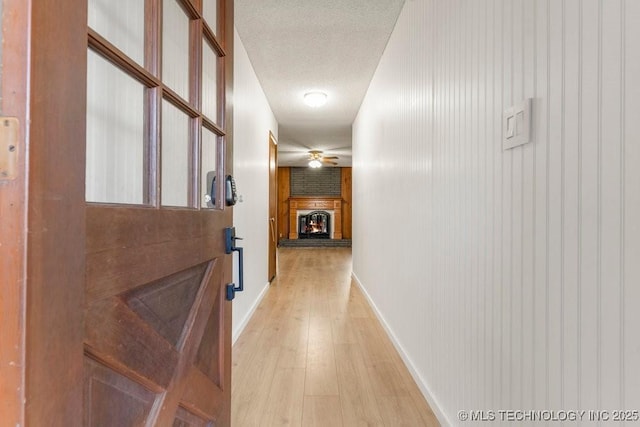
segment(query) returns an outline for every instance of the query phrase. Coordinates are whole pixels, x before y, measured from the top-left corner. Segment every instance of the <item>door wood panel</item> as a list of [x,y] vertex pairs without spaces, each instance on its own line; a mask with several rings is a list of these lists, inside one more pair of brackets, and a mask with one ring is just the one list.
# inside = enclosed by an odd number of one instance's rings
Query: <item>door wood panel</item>
[[85,321],[85,352],[102,361],[113,369],[135,379],[150,388],[159,390],[167,387],[170,381],[178,361],[179,353],[175,348],[132,311],[120,298],[108,298],[88,306]]
[[[159,260],[146,256],[140,257],[133,277],[139,279],[138,283],[130,277],[118,285],[102,288],[108,292],[90,293],[98,286],[92,281],[102,282],[105,275],[113,277],[110,271],[125,272],[119,263],[112,262],[115,249],[103,249],[96,245],[92,247],[93,253],[87,255],[88,267],[92,265],[101,266],[95,275],[87,275],[87,290],[85,332],[85,353],[102,366],[103,371],[129,378],[155,392],[153,407],[145,416],[145,422],[160,425],[172,422],[180,406],[189,409],[190,416],[182,415],[182,423],[195,419],[191,415],[207,421],[217,421],[225,399],[224,382],[230,374],[226,369],[229,361],[225,360],[225,350],[227,331],[224,293],[225,277],[223,270],[230,267],[230,257],[225,256],[221,246],[217,244],[218,256],[204,263],[200,262],[205,253],[211,254],[209,239],[199,237],[162,243],[143,238],[139,234],[148,232],[164,222],[158,219],[158,223],[135,231],[110,221],[115,230],[126,228],[129,234],[118,237],[119,244],[147,255],[145,248],[153,247],[166,255]],[[198,223],[198,218],[208,216],[210,221],[203,221],[212,229],[222,230],[225,220],[218,212],[182,212],[182,220]],[[93,206],[87,209],[89,221],[100,230],[104,230],[98,218],[112,217],[113,207]],[[187,268],[157,280],[158,262],[171,266],[182,264]],[[85,402],[92,407],[100,407],[100,395]],[[95,231],[96,239],[89,240],[105,242],[108,248],[108,240],[101,238],[101,232]],[[138,214],[135,209],[124,209],[134,217]],[[167,217],[175,219],[175,212],[168,211]],[[151,216],[163,217],[161,209]],[[87,229],[87,236],[95,235],[93,229]],[[185,258],[185,251],[196,255]],[[127,215],[115,215],[125,221]],[[111,399],[108,394],[102,397]]]
[[[151,410],[145,416],[146,425],[172,425],[180,407],[191,415],[178,417],[181,423],[218,422],[227,416],[220,413],[228,410],[228,383],[230,375],[230,363],[226,347],[230,346],[228,316],[230,305],[224,298],[224,285],[230,281],[231,258],[225,255],[221,244],[209,243],[223,238],[222,232],[227,220],[220,212],[184,211],[178,215],[172,211],[91,206],[87,210],[93,228],[86,231],[92,237],[92,252],[87,254],[87,309],[85,329],[85,353],[110,372],[124,376],[156,393]],[[103,221],[108,222],[113,233],[119,230],[118,244],[125,253],[137,253],[135,269],[113,261],[121,256],[106,236]],[[160,226],[169,220],[163,216],[186,221],[183,240],[160,242],[172,234],[162,235]],[[148,217],[157,219],[146,226],[133,230],[120,222],[127,222],[127,212],[136,221],[139,211],[146,211]],[[112,404],[108,402],[96,403],[90,398],[85,404],[94,407]],[[179,269],[166,277],[156,278],[167,269]],[[192,223],[204,225],[198,229],[206,236],[198,236]],[[117,285],[102,286],[107,276]],[[141,233],[150,234],[156,238],[142,238]],[[219,230],[212,236],[207,236],[210,230]],[[118,412],[120,408],[109,407],[111,411]],[[216,257],[200,262],[212,254]],[[113,209],[121,212],[111,216]],[[191,255],[180,254],[185,249]],[[167,256],[154,257],[159,253]]]
[[[84,366],[84,425],[101,425],[110,426],[141,425],[147,417],[151,410],[156,394],[132,380],[109,369],[100,363],[86,356]],[[114,406],[117,410],[113,410]]]
[[208,269],[208,264],[204,263],[193,267],[130,292],[124,296],[127,306],[133,311],[144,321],[151,326],[164,338],[176,347],[180,347],[179,341],[183,335],[184,327],[188,320],[189,314]]
[[176,413],[176,417],[173,423],[173,427],[207,427],[208,422],[205,420],[190,412],[184,408],[179,407]]
[[222,228],[223,222],[216,213],[207,211],[199,213],[187,210],[162,210],[124,207],[105,207],[90,204],[87,208],[87,261],[87,298],[89,303],[100,298],[117,294],[130,289],[134,285],[154,281],[208,260],[212,253],[224,254]]
[[215,414],[220,413],[221,405],[223,398],[223,392],[199,369],[192,367],[188,372],[187,382],[190,386],[186,388],[182,397],[181,405],[192,410],[192,411],[202,413],[206,417],[214,418]]

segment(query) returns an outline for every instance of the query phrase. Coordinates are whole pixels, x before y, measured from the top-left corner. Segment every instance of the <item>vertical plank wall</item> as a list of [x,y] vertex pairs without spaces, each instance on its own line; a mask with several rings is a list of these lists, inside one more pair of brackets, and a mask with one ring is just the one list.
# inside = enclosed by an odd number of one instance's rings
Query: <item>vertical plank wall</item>
[[[237,338],[248,321],[267,288],[268,265],[269,217],[268,207],[269,161],[269,130],[277,139],[278,125],[254,71],[238,33],[234,29],[234,91],[233,95],[234,113],[234,172],[238,193],[243,199],[234,206],[233,221],[238,236],[244,238],[240,246],[244,247],[244,271],[245,291],[237,294],[233,304],[233,342]],[[234,255],[234,280],[238,283],[237,255]]]
[[[640,120],[640,1],[630,0],[407,0],[353,127],[354,156],[353,179],[353,267],[355,280],[363,287],[444,424],[459,425],[458,410],[543,409],[640,410],[640,144],[635,126]],[[524,98],[533,98],[532,144],[506,151],[501,150],[503,110]]]

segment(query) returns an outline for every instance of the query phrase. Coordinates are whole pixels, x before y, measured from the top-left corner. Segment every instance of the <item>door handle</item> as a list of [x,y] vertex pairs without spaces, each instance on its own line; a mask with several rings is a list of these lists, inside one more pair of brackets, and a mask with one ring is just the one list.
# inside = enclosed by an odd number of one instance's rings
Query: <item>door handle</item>
[[231,254],[234,252],[238,252],[239,256],[239,285],[237,286],[233,283],[226,284],[226,298],[229,302],[233,300],[236,292],[242,292],[244,288],[243,271],[243,248],[236,246],[236,240],[242,240],[242,238],[235,236],[235,227],[227,227],[225,230],[225,254]]
[[275,228],[274,226],[275,222],[275,218],[271,217],[269,220],[270,227],[272,236],[273,243],[274,242],[276,241]]

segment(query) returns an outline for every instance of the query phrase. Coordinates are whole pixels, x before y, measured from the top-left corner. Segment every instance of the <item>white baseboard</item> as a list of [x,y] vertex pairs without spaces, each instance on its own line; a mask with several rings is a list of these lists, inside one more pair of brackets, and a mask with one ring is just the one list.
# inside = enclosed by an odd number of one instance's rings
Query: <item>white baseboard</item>
[[245,328],[255,312],[260,303],[264,297],[270,285],[268,281],[261,291],[249,310],[244,317],[232,334],[232,344],[233,346]]
[[355,273],[352,271],[352,278],[362,292],[372,308],[378,319],[381,323],[391,341],[403,360],[406,366],[438,420],[443,427],[448,427],[453,425],[442,410],[438,402],[427,383],[418,373],[411,359],[400,344],[395,335],[382,314]]

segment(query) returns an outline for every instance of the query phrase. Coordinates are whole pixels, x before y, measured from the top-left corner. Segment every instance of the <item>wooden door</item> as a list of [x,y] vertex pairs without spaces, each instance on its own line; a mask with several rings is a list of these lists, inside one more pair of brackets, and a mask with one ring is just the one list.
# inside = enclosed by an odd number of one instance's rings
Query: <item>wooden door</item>
[[[231,226],[230,208],[224,207],[221,195],[223,177],[231,171],[230,156],[225,156],[229,143],[224,84],[231,52],[232,21],[223,19],[232,2],[177,0],[156,0],[127,5],[89,0],[89,26],[86,196],[88,201],[85,305],[84,424],[88,426],[168,425],[187,426],[228,425],[230,404],[231,306],[225,298],[225,285],[231,282],[231,256],[225,254],[224,229]],[[130,33],[126,38],[112,30],[114,24],[127,25]],[[122,101],[104,99],[110,95],[128,97]]]
[[276,275],[277,262],[276,258],[277,254],[278,229],[277,224],[277,208],[278,202],[277,187],[277,142],[273,134],[270,131],[269,136],[269,221],[269,243],[268,282],[272,281]]
[[[60,0],[30,0],[29,7],[31,54],[28,71],[30,121],[24,148],[19,148],[29,164],[25,310],[24,397],[16,414],[26,425],[147,426],[228,426],[230,422],[231,348],[231,303],[225,299],[225,285],[232,281],[232,259],[224,249],[224,229],[232,225],[232,209],[224,206],[221,196],[223,177],[232,172],[232,109],[225,96],[233,83],[233,0],[138,0],[129,2]],[[216,189],[213,201],[206,198],[212,186]]]

